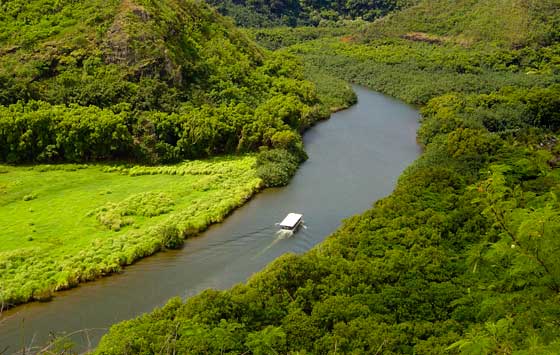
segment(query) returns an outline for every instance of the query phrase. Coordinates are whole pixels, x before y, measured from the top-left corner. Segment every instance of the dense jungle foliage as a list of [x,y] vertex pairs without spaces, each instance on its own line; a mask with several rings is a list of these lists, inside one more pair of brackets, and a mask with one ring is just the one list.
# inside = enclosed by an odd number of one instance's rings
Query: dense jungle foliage
[[72,1],[45,0],[35,1],[10,0],[0,3],[0,162],[14,163],[77,162],[101,160],[131,160],[148,163],[165,163],[220,154],[256,151],[260,148],[282,149],[275,142],[295,148],[298,159],[302,157],[300,133],[319,119],[328,117],[329,113],[318,97],[314,85],[304,80],[301,67],[295,57],[265,52],[214,10],[202,2],[193,0],[154,1],[150,0]]
[[374,1],[354,0],[275,0],[271,1],[257,0],[205,0],[216,7],[221,13],[234,19],[237,25],[244,27],[254,27],[258,28],[280,26],[306,26],[331,25],[341,20],[351,20],[360,19],[371,21],[388,13],[414,4],[418,0],[378,0]]
[[[177,298],[151,313],[114,326],[98,347],[97,354],[209,353],[254,354],[369,354],[560,354],[560,207],[557,196],[560,190],[560,148],[557,133],[560,128],[560,53],[557,35],[560,1],[423,0],[419,5],[379,21],[351,38],[320,39],[284,49],[302,57],[315,73],[330,73],[422,106],[422,123],[417,138],[424,148],[423,156],[403,173],[393,194],[377,202],[368,212],[348,219],[334,235],[304,255],[286,254],[244,284],[225,291],[209,290],[184,302]],[[529,23],[525,29],[510,36],[512,23]]]

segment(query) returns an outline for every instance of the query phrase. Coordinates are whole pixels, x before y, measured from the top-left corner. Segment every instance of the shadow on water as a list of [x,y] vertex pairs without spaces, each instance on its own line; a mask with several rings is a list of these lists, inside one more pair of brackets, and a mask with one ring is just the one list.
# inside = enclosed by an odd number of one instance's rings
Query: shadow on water
[[[303,253],[321,241],[338,227],[343,219],[367,209],[373,202],[391,192],[398,176],[420,154],[415,139],[419,116],[417,110],[396,100],[359,87],[354,87],[360,102],[350,109],[334,114],[330,120],[319,123],[305,134],[304,140],[309,158],[301,167],[288,187],[276,189],[268,189],[237,210],[222,223],[211,227],[199,237],[187,240],[183,249],[176,251],[166,251],[140,261],[119,274],[82,285],[78,288],[60,293],[49,303],[33,303],[21,306],[4,314],[0,324],[0,350],[9,345],[8,353],[31,343],[44,343],[51,332],[71,333],[81,329],[94,329],[86,335],[81,333],[71,338],[84,350],[90,346],[95,346],[108,327],[117,322],[135,317],[163,304],[173,296],[190,297],[208,288],[223,289],[244,281],[279,256],[288,252]],[[274,223],[279,221],[289,212],[303,213],[308,229],[302,228],[291,237],[279,234]]]

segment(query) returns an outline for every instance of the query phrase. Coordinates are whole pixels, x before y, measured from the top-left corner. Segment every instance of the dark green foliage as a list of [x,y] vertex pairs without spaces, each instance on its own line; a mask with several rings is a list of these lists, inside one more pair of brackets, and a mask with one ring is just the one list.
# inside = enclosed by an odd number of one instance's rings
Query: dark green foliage
[[[472,48],[467,49],[460,46],[449,44],[442,45],[398,39],[376,39],[366,45],[335,39],[326,38],[289,47],[289,51],[302,57],[306,64],[347,80],[381,91],[413,104],[424,104],[430,99],[450,92],[467,93],[489,93],[507,86],[528,88],[538,86],[545,87],[558,82],[558,76],[551,74],[560,72],[557,62],[560,57],[560,47],[554,46],[544,48],[515,50]],[[437,77],[437,86],[432,82]]]
[[259,153],[257,157],[257,174],[264,182],[265,186],[272,187],[283,186],[287,185],[291,178],[295,173],[299,164],[299,160],[296,156],[285,149],[277,149],[265,150]]
[[185,238],[180,232],[176,226],[172,225],[160,226],[160,230],[158,232],[162,239],[163,247],[170,249],[177,249],[181,247],[184,243]]
[[133,138],[128,129],[127,124],[129,117],[127,113],[123,112],[117,114],[107,109],[101,109],[95,106],[85,107],[75,105],[67,106],[61,105],[53,106],[44,102],[37,102],[33,101],[26,104],[20,103],[6,107],[0,107],[0,161],[13,163],[35,161],[55,161],[59,160],[80,161],[95,160],[113,158],[122,158],[130,155],[133,149]]
[[525,115],[525,119],[531,124],[548,128],[556,131],[556,130],[560,129],[560,84],[552,87],[525,93],[526,95],[523,101],[526,106]]
[[450,94],[441,96],[431,100],[422,110],[423,116],[431,118],[420,128],[418,136],[420,142],[425,145],[429,143],[439,134],[446,134],[458,128],[485,128],[491,132],[515,131],[533,126],[555,130],[559,130],[558,122],[557,107],[560,94],[560,86],[554,85],[546,88],[533,87],[529,89],[506,87],[499,91],[488,94],[478,94],[466,95]]
[[256,29],[250,29],[246,30],[251,37],[258,43],[268,49],[274,50],[321,38],[337,36],[350,35],[355,31],[364,27],[367,22],[354,21],[338,26],[306,27],[280,27]]
[[322,0],[276,0],[272,1],[252,0],[207,0],[208,3],[214,5],[221,13],[234,19],[237,25],[247,27],[260,27],[317,25],[325,23],[332,23],[342,19],[363,19],[367,21],[372,21],[392,11],[412,5],[417,0],[380,0],[374,1],[352,0],[334,0],[330,1]]
[[265,186],[272,187],[284,186],[288,184],[290,180],[295,173],[300,163],[307,159],[307,155],[303,148],[303,143],[300,136],[293,131],[289,130],[277,132],[271,137],[272,150],[262,146],[261,151],[257,156],[257,174],[263,181]]

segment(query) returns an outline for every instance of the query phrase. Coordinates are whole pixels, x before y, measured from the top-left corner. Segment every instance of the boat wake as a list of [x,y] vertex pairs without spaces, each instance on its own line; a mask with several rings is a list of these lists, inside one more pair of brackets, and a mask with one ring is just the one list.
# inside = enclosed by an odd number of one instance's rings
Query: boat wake
[[283,239],[289,238],[289,237],[293,236],[294,232],[295,231],[289,230],[278,230],[275,234],[275,238],[273,243]]
[[[253,255],[253,259],[257,259],[268,251],[275,245],[281,241],[285,239],[291,238],[295,233],[293,230],[289,230],[281,229],[275,232],[273,241],[267,246],[259,252],[254,256]],[[300,228],[300,233],[307,229],[307,227],[303,223]]]

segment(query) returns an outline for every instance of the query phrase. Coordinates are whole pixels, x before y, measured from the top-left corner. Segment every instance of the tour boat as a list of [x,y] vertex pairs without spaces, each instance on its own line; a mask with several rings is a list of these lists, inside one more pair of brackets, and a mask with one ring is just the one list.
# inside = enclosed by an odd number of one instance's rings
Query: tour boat
[[303,223],[303,215],[301,214],[293,213],[289,213],[279,224],[279,226],[284,230],[296,231]]

